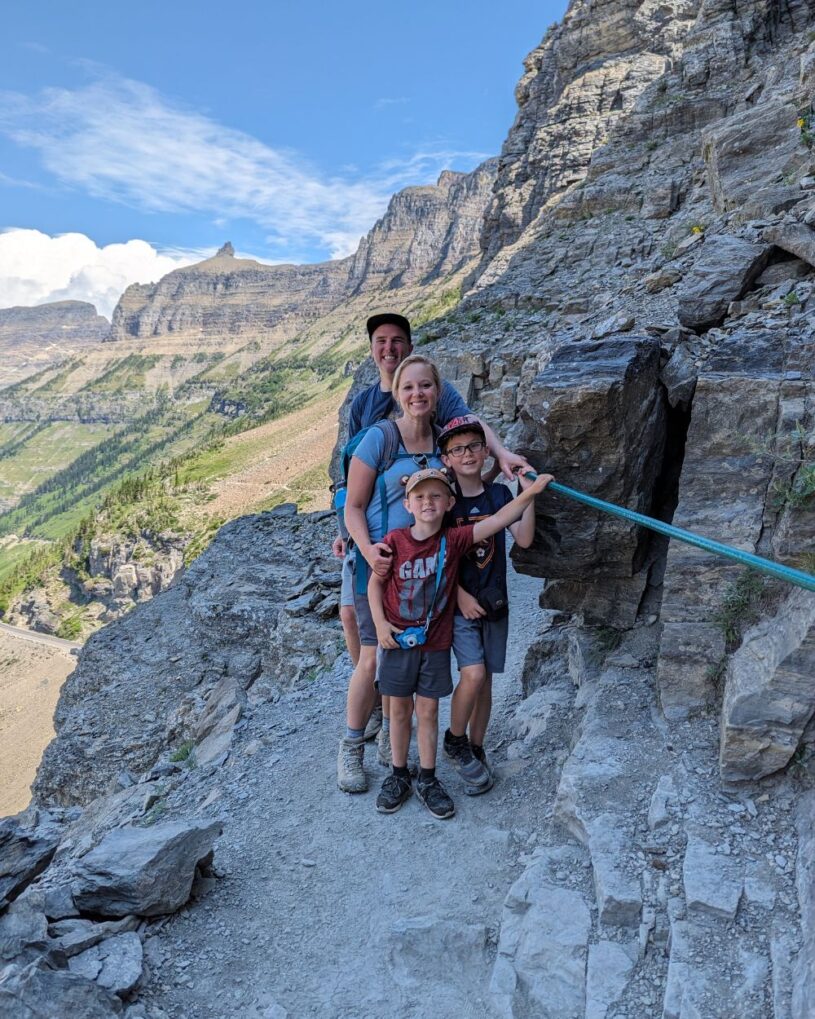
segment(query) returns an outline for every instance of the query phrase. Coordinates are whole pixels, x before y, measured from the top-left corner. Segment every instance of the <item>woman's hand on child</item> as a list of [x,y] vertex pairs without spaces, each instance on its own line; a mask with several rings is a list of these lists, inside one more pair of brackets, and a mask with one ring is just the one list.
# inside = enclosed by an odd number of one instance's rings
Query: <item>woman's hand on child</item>
[[457,589],[457,601],[459,610],[464,617],[469,620],[476,620],[486,615],[486,612],[475,597],[459,586]]
[[332,552],[335,557],[340,558],[344,558],[346,549],[345,542],[341,536],[337,534],[332,544]]
[[393,634],[401,634],[403,631],[393,626],[386,621],[376,627],[377,637],[380,646],[386,649],[397,649],[399,646],[393,637]]
[[366,558],[370,567],[375,574],[380,577],[387,577],[391,571],[392,565],[391,550],[389,546],[381,542],[376,542],[371,545]]

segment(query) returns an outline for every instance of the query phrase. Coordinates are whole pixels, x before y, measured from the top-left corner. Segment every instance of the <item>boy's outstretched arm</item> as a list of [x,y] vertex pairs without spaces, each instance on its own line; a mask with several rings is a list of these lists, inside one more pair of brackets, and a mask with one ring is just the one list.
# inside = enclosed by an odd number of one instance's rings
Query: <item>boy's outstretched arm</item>
[[382,589],[387,579],[372,572],[368,586],[368,598],[372,618],[374,622],[379,643],[385,649],[395,649],[399,646],[393,638],[393,633],[399,633],[403,631],[393,626],[385,618],[382,595]]
[[473,529],[473,544],[477,543],[490,537],[505,528],[510,526],[521,517],[527,506],[532,504],[535,496],[544,490],[547,484],[554,479],[552,475],[546,474],[539,474],[537,478],[514,499],[494,514],[474,524]]
[[[526,506],[520,519],[509,526],[516,544],[523,548],[528,548],[534,540],[535,524],[534,502],[530,502]],[[525,490],[534,482],[524,473],[518,473],[520,491]]]

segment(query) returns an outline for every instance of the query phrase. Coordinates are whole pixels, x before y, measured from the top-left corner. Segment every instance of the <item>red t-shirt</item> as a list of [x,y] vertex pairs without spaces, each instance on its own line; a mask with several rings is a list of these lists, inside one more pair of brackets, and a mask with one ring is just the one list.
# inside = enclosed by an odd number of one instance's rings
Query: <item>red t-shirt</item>
[[410,528],[392,530],[381,540],[392,549],[393,567],[383,587],[383,607],[386,618],[392,625],[401,629],[424,624],[435,591],[437,563],[442,534],[447,538],[442,582],[434,605],[430,627],[424,647],[428,650],[447,650],[452,646],[453,618],[456,605],[456,590],[460,560],[473,545],[473,525],[466,525],[458,528],[447,528],[427,539],[420,541],[411,536]]

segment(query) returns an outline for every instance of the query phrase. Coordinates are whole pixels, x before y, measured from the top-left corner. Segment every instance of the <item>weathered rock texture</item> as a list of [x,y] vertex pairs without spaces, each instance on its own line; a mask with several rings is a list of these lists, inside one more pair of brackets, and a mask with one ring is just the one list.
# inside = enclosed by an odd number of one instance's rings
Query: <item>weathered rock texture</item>
[[485,217],[482,245],[488,258],[515,241],[551,201],[584,179],[591,159],[607,139],[615,124],[631,113],[645,88],[663,75],[676,55],[699,7],[697,0],[680,0],[663,6],[627,0],[612,0],[601,7],[573,2],[560,25],[551,28],[542,42],[525,60],[526,72],[516,89],[519,112],[503,146],[494,198]]

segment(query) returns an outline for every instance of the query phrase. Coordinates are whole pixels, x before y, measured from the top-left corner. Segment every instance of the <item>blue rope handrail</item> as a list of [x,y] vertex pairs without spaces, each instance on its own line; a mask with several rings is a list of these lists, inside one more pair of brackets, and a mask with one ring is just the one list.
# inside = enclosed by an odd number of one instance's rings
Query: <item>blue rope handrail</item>
[[[815,592],[815,575],[773,561],[732,547],[663,522],[643,514],[623,508],[554,481],[547,486],[546,491],[553,492],[582,503],[598,510],[624,519],[717,555],[725,557],[779,579]],[[537,477],[536,472],[526,472],[529,477]]]

